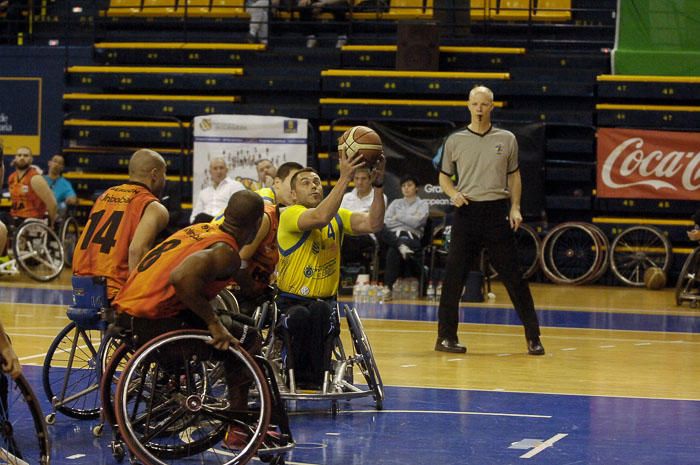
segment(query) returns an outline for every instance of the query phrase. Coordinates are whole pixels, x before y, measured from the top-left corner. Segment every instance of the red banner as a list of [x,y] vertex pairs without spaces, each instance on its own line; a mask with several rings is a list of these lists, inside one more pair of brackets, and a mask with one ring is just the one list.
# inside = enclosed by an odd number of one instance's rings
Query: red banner
[[610,128],[600,128],[597,132],[597,196],[612,198],[644,198],[655,199],[700,200],[700,133]]

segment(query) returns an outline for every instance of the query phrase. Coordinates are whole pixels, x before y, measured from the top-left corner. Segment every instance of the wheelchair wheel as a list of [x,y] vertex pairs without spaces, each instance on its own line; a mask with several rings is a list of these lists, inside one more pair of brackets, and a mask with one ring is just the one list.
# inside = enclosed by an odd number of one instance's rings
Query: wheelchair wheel
[[[529,225],[522,223],[515,233],[516,248],[518,253],[518,261],[521,272],[524,279],[528,279],[539,269],[539,260],[541,253],[541,247],[542,243],[536,231]],[[488,260],[488,254],[484,248],[480,258],[480,268],[483,274],[491,279],[498,278],[498,273],[492,266]]]
[[57,411],[74,418],[85,419],[98,417],[100,410],[100,401],[98,393],[100,374],[99,346],[102,336],[100,330],[84,329],[77,327],[75,322],[70,322],[56,337],[50,346],[44,361],[42,373],[43,386],[47,397]]
[[376,408],[378,410],[382,410],[384,397],[383,384],[370,344],[357,311],[354,307],[345,306],[345,312],[348,323],[351,336],[356,353],[360,357],[358,363],[370,389],[372,390]]
[[581,284],[588,281],[591,277],[599,271],[602,263],[603,255],[600,245],[600,236],[582,223],[571,222],[560,224],[553,228],[542,241],[542,253],[540,259],[540,263],[545,276],[553,282],[559,284]]
[[610,262],[611,268],[617,279],[630,286],[644,287],[644,271],[650,267],[660,267],[664,272],[668,271],[672,255],[671,244],[664,234],[655,227],[641,225],[628,228],[621,232],[613,241]]
[[[134,352],[125,344],[119,344],[114,350],[110,350],[110,356],[103,359],[107,359],[100,381],[100,395],[103,418],[103,422],[114,427],[116,426],[116,421],[114,411],[114,397],[118,380],[126,365]],[[110,344],[111,348],[116,344]],[[110,338],[112,342],[115,340]]]
[[64,260],[65,266],[71,267],[72,265],[73,254],[80,235],[79,226],[75,218],[68,216],[61,226],[60,233],[60,239],[63,246],[64,254]]
[[229,290],[224,288],[212,299],[211,303],[213,307],[218,313],[239,314],[240,312],[240,308],[237,300],[233,293]]
[[696,306],[698,301],[700,301],[700,246],[692,251],[685,261],[676,284],[675,291],[676,305],[680,306],[684,301],[689,300],[692,306]]
[[50,461],[50,449],[47,430],[39,402],[25,378],[21,376],[14,380],[5,375],[0,375],[0,463],[11,465],[22,465],[33,464],[48,465]]
[[[245,463],[254,456],[268,430],[272,408],[269,388],[255,360],[242,349],[231,348],[227,351],[218,351],[206,342],[212,339],[206,331],[182,330],[167,333],[150,341],[138,350],[127,364],[118,384],[115,399],[116,420],[125,442],[134,455],[145,464],[213,463],[235,465]],[[218,444],[223,438],[230,424],[248,435],[245,445],[239,450],[225,450]],[[246,401],[229,390],[226,375],[236,374],[237,389],[251,383],[254,394]],[[242,400],[243,406],[233,404]]]
[[36,221],[27,221],[19,227],[13,241],[13,252],[20,269],[27,273],[32,278],[39,281],[48,281],[57,277],[61,272],[64,266],[64,252],[60,240],[54,231],[42,222]]

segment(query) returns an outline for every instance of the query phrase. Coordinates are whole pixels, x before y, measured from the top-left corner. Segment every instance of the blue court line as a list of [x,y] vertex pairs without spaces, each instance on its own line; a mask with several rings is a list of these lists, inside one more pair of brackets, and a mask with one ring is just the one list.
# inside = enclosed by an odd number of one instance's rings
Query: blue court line
[[[592,311],[541,309],[537,311],[541,326],[546,327],[575,328],[615,330],[700,333],[700,319],[694,316],[623,313]],[[437,321],[437,305],[390,303],[384,304],[358,304],[358,310],[362,318],[369,318],[393,320],[428,321],[432,322]],[[1,287],[0,292],[0,302],[60,305],[70,305],[72,301],[71,291],[50,289],[14,287]],[[470,307],[460,307],[459,321],[463,323],[521,326],[520,321],[515,311],[511,308],[485,307]]]

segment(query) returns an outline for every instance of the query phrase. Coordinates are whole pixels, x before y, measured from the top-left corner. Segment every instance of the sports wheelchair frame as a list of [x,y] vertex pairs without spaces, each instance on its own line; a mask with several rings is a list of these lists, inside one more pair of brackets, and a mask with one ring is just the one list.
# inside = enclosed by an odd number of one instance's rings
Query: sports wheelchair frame
[[685,302],[689,302],[690,308],[697,308],[700,304],[700,247],[696,247],[691,253],[686,260],[679,275],[675,290],[676,305],[680,306]]
[[26,379],[21,375],[16,379],[12,379],[7,375],[0,373],[0,463],[11,465],[25,465],[29,464],[50,465],[50,447],[48,435],[41,408],[38,400]]
[[[243,348],[231,347],[226,351],[215,350],[208,342],[211,338],[205,330],[179,330],[166,333],[146,343],[133,354],[125,365],[117,356],[122,349],[118,349],[103,378],[103,397],[108,397],[107,381],[113,378],[118,370],[122,369],[114,397],[114,418],[122,439],[132,453],[145,465],[174,465],[184,463],[220,464],[235,465],[247,463],[255,454],[263,461],[279,465],[284,463],[284,453],[294,447],[284,406],[280,398],[272,369],[264,358],[250,356]],[[220,444],[231,426],[244,435],[244,439],[235,450],[223,448]],[[242,396],[232,384],[244,387]]]
[[4,263],[0,264],[0,275],[15,275],[22,271],[37,281],[49,281],[57,277],[63,269],[65,259],[62,241],[52,229],[41,220],[29,219],[22,223],[12,235],[11,241],[13,258]]
[[[284,316],[278,309],[271,290],[270,298],[259,307],[254,316],[260,330],[264,333],[263,356],[271,363],[281,389],[281,397],[286,400],[331,400],[331,413],[336,414],[338,410],[338,401],[372,396],[377,410],[383,410],[384,388],[372,349],[356,309],[347,305],[342,306],[353,346],[353,354],[347,356],[340,335],[340,304],[336,303],[332,324],[338,329],[332,333],[329,342],[330,363],[324,373],[322,386],[317,390],[302,390],[297,387],[295,379],[293,362],[290,351],[289,337],[283,325]],[[354,384],[354,367],[358,367],[367,385],[365,389]]]

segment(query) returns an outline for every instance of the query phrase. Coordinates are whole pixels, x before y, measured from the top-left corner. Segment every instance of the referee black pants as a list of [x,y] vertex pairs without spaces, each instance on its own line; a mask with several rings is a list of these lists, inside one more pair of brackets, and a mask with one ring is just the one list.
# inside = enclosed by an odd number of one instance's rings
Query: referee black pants
[[525,329],[525,334],[528,339],[534,339],[540,335],[539,325],[528,283],[520,273],[514,234],[510,227],[508,218],[510,203],[508,200],[472,202],[455,210],[446,268],[449,272],[445,275],[438,313],[438,338],[457,340],[457,333],[459,317],[459,305],[465,280],[471,264],[477,263],[477,258],[482,248],[486,247],[491,264],[498,273],[507,291],[517,313]]

